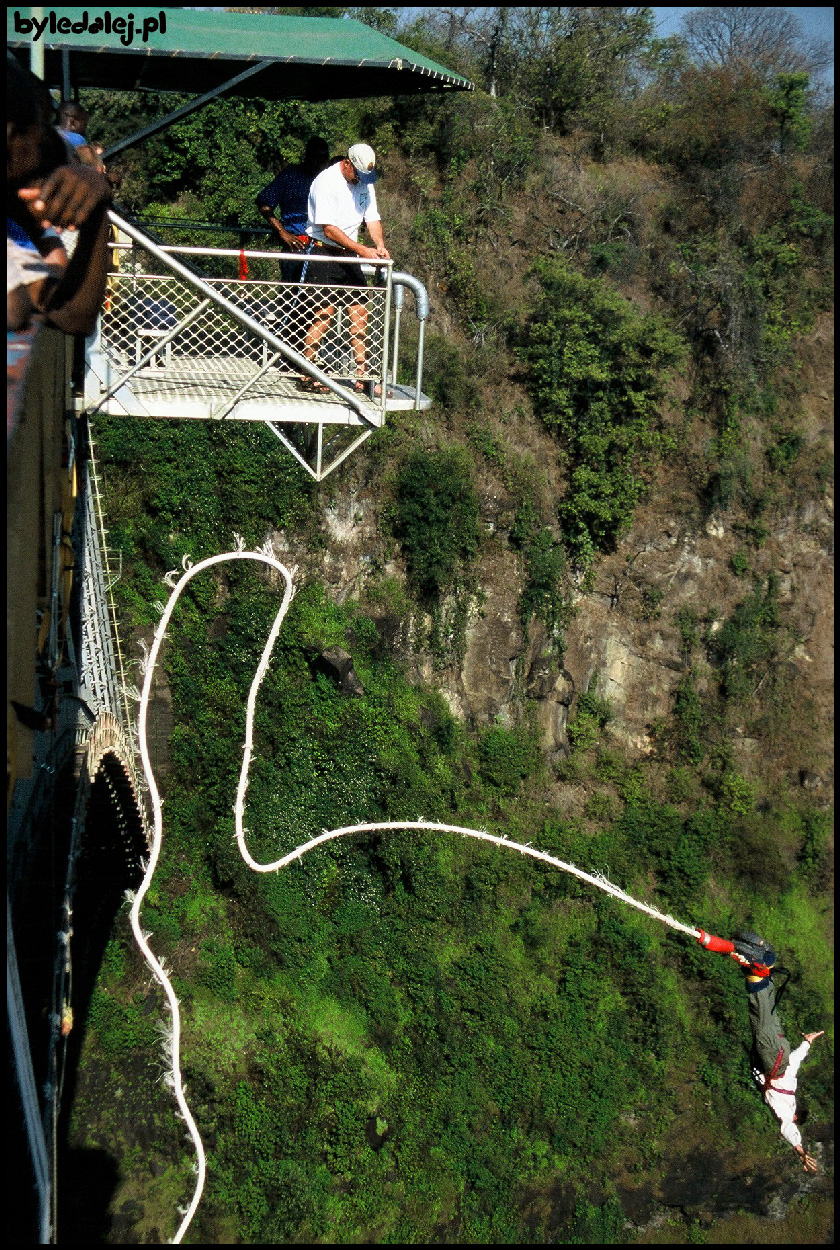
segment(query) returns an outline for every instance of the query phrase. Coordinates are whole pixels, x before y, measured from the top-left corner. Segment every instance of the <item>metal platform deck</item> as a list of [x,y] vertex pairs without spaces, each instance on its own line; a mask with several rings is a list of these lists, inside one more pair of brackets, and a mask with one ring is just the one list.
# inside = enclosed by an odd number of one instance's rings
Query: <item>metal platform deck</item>
[[[314,394],[303,391],[287,371],[271,367],[260,375],[260,366],[235,358],[215,356],[189,361],[174,358],[165,366],[142,369],[98,409],[111,415],[211,420],[224,419],[361,426],[365,425],[356,411],[331,392]],[[113,362],[105,350],[90,353],[88,383],[84,402],[87,407],[95,406],[99,395],[108,391],[126,368],[122,361]],[[415,390],[407,386],[388,384],[384,411],[408,410],[415,406]],[[347,386],[355,401],[361,400],[372,427],[379,428],[383,422],[382,401],[367,402]],[[420,408],[430,407],[431,399],[421,395]]]
[[[277,254],[191,247],[159,246],[134,226],[111,213],[118,235],[99,330],[87,341],[84,395],[78,399],[79,411],[142,418],[264,422],[316,480],[322,480],[374,431],[382,427],[389,412],[430,408],[432,400],[421,393],[423,333],[429,305],[424,286],[410,274],[394,273],[390,262],[384,262],[378,279],[372,266],[373,286],[279,281],[272,278],[205,277],[181,263],[172,253],[185,253],[218,270],[237,260],[276,268]],[[395,381],[404,288],[413,291],[419,324],[415,387]],[[358,392],[349,373],[358,369],[364,389]],[[311,256],[306,263],[315,266],[326,258]]]

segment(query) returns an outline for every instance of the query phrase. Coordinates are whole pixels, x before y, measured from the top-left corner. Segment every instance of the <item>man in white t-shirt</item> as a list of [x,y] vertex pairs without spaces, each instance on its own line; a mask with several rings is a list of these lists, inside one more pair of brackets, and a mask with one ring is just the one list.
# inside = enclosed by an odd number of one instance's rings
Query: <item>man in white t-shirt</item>
[[[375,152],[368,144],[360,143],[350,147],[347,157],[327,168],[313,180],[309,193],[307,234],[313,240],[314,254],[327,254],[339,257],[355,256],[368,261],[391,259],[386,246],[375,194]],[[314,362],[318,347],[339,305],[347,308],[356,372],[355,389],[365,392],[365,340],[367,324],[366,280],[359,264],[343,261],[308,264],[303,282],[349,289],[346,294],[332,291],[330,302],[317,309],[304,341],[304,356]],[[358,242],[362,223],[367,227],[373,246]],[[321,385],[307,378],[300,382],[306,390],[324,390]]]

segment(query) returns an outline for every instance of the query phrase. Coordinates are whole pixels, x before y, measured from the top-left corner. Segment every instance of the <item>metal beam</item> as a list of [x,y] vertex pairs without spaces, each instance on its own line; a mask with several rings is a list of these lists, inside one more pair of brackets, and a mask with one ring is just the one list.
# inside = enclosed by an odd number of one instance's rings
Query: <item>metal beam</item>
[[176,121],[203,106],[240,83],[258,73],[263,69],[274,64],[273,60],[262,60],[219,86],[204,94],[195,98],[177,109],[108,148],[103,154],[102,160],[106,161],[116,154],[162,130],[167,128]]
[[49,1244],[52,1239],[50,1233],[50,1215],[53,1184],[50,1167],[50,1152],[45,1136],[33,1070],[11,919],[11,906],[7,896],[7,1011],[17,1080],[24,1113],[24,1120],[38,1196],[40,1244]]

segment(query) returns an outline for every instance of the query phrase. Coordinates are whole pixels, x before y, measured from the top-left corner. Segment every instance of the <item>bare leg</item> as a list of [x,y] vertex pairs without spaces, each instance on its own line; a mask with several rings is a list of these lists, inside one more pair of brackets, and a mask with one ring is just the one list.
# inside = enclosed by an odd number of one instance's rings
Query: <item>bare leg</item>
[[317,311],[314,318],[305,336],[303,353],[308,360],[314,362],[318,346],[329,326],[335,311],[332,305]]
[[358,303],[348,307],[348,312],[350,324],[350,339],[354,355],[357,377],[361,377],[365,371],[365,345],[367,322],[367,307]]

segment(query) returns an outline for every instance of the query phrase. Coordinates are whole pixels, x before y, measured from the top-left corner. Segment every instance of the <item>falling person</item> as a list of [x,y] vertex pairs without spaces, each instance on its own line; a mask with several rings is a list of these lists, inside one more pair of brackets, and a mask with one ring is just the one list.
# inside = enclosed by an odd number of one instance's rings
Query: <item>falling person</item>
[[802,1034],[804,1041],[792,1051],[778,1013],[772,975],[776,960],[775,950],[763,939],[751,932],[739,932],[732,941],[716,937],[699,929],[699,943],[712,952],[730,955],[744,970],[753,1045],[752,1073],[767,1105],[780,1121],[780,1133],[801,1158],[805,1172],[817,1172],[817,1161],[805,1150],[797,1120],[796,1095],[799,1069],[813,1041],[824,1034],[824,1030]]

